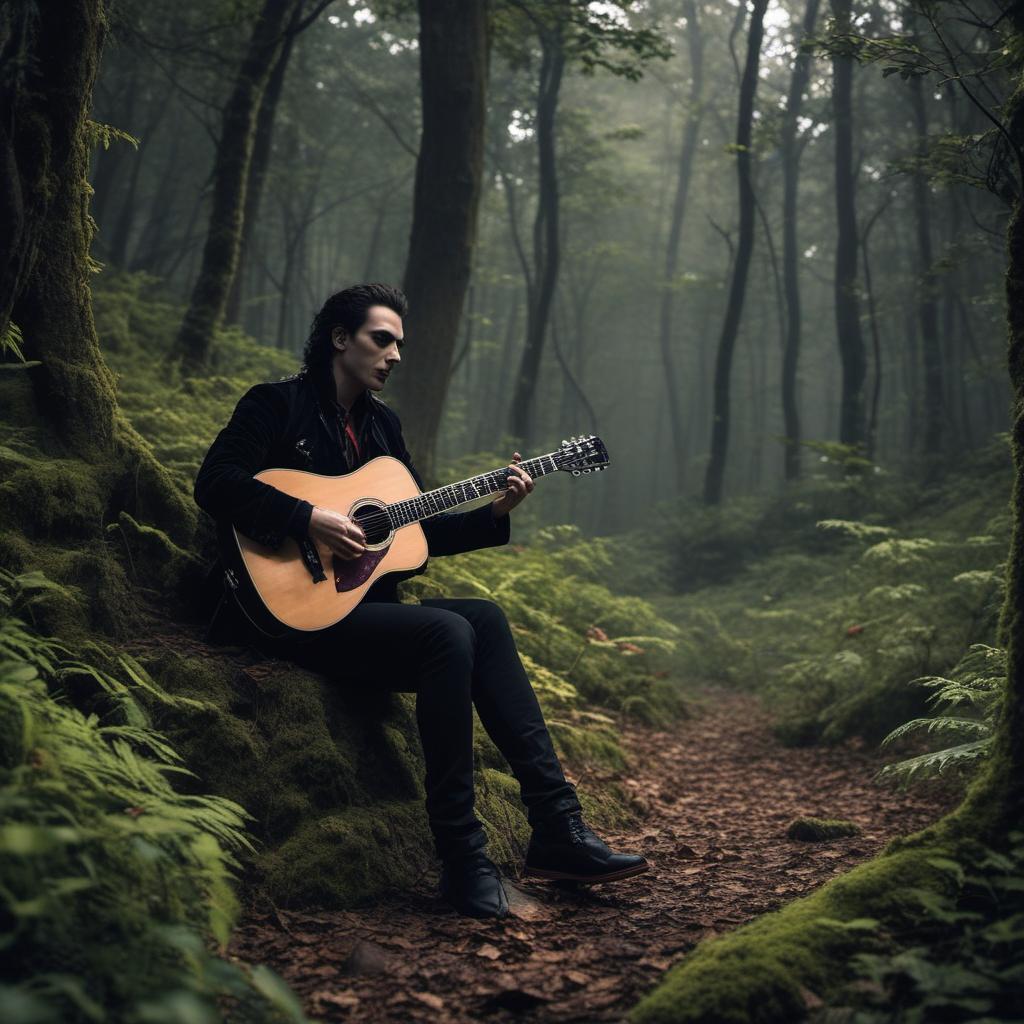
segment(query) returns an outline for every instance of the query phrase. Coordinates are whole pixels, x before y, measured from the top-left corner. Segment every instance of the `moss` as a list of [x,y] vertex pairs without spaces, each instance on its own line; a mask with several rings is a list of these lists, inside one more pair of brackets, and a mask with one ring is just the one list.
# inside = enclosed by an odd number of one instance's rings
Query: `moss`
[[336,907],[349,907],[370,901],[392,887],[408,887],[433,862],[432,844],[422,803],[416,800],[383,802],[370,807],[350,807],[304,822],[297,832],[277,849],[258,858],[263,882],[276,900],[284,904],[318,905]]
[[14,528],[31,538],[58,537],[64,542],[95,537],[101,521],[104,505],[99,481],[93,468],[78,460],[45,458],[13,469],[0,486],[0,521],[8,528]]
[[625,757],[619,744],[610,730],[595,723],[582,726],[556,720],[548,720],[548,726],[557,751],[562,758],[571,763],[580,765],[595,762],[618,770],[625,769]]
[[811,896],[798,900],[780,911],[763,916],[731,934],[701,944],[664,978],[660,985],[634,1008],[629,1017],[632,1024],[787,1024],[806,1016],[805,989],[826,1000],[847,981],[847,965],[854,954],[874,948],[878,930],[896,930],[907,925],[915,910],[907,894],[911,889],[950,893],[952,877],[932,861],[953,855],[957,840],[948,818],[938,827],[892,845],[884,854],[836,879]]
[[511,775],[494,769],[486,768],[477,776],[475,811],[484,826],[488,839],[488,855],[498,864],[510,869],[519,863],[524,855],[530,836],[530,828],[520,796],[519,782]]
[[851,821],[835,819],[824,819],[812,817],[802,817],[791,822],[787,829],[787,836],[791,839],[804,842],[819,842],[859,835],[861,831],[860,827]]

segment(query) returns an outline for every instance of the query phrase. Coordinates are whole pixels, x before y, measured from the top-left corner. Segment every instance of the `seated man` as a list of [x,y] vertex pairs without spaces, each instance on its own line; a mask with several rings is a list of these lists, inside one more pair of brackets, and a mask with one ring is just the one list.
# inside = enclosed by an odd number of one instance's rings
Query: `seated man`
[[[374,583],[360,604],[337,624],[308,636],[267,637],[248,624],[226,587],[210,636],[247,641],[319,673],[336,675],[343,686],[373,685],[416,692],[416,717],[426,763],[426,811],[442,867],[441,895],[463,915],[503,917],[509,909],[498,871],[483,851],[486,836],[474,811],[472,707],[516,776],[533,831],[525,871],[542,877],[593,882],[625,877],[648,869],[644,857],[614,853],[584,824],[574,787],[566,781],[503,611],[494,602],[471,599],[428,599],[415,606],[398,602],[395,575],[386,575]],[[313,540],[345,560],[362,556],[366,539],[358,523],[341,513],[297,499],[252,477],[265,468],[295,468],[326,475],[342,475],[383,454],[400,458],[423,489],[404,442],[398,418],[376,395],[401,359],[406,298],[394,287],[375,284],[352,287],[330,297],[314,320],[301,372],[280,382],[255,385],[243,398],[208,452],[195,482],[195,499],[202,509],[261,544],[277,549],[287,537]],[[469,512],[439,515],[422,521],[430,555],[445,555],[508,543],[509,513],[534,486],[530,476],[513,462],[507,487],[489,504]]]

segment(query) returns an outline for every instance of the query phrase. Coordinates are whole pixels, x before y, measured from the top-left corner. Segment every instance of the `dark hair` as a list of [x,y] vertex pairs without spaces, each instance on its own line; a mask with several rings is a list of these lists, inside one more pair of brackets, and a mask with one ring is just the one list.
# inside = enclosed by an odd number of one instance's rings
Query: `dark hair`
[[334,327],[340,326],[351,336],[366,322],[368,308],[377,305],[386,306],[403,318],[408,314],[408,304],[404,293],[395,286],[379,283],[371,283],[353,286],[333,294],[324,304],[314,318],[303,354],[304,367],[308,369],[320,369],[329,364],[333,354],[332,333]]

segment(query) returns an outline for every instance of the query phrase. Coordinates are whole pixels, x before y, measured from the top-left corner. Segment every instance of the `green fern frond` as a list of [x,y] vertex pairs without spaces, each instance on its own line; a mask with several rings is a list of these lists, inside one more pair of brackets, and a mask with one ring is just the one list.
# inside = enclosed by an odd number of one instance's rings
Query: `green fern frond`
[[833,532],[840,533],[857,540],[874,540],[893,536],[896,532],[893,528],[863,523],[858,521],[835,519],[827,519],[816,522],[817,529]]
[[24,340],[20,328],[12,321],[8,321],[7,327],[0,335],[0,356],[11,353],[21,362],[25,362],[22,347]]
[[88,119],[85,125],[85,132],[87,141],[91,146],[102,145],[105,150],[109,149],[112,142],[117,141],[126,142],[137,150],[141,141],[129,133],[112,125]]
[[937,751],[924,754],[884,767],[878,774],[879,779],[897,780],[907,784],[916,777],[927,778],[938,776],[953,770],[959,771],[973,769],[979,760],[988,756],[992,742],[992,736]]

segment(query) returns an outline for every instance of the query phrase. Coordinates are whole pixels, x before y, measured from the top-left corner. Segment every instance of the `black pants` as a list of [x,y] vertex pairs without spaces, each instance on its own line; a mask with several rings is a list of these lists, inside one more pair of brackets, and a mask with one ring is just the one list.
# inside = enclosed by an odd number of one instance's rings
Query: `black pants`
[[581,809],[574,788],[565,779],[533,689],[516,650],[514,639],[502,608],[490,600],[456,599],[426,599],[419,605],[366,600],[340,622],[304,641],[264,641],[260,646],[276,657],[286,658],[310,670],[361,685],[370,682],[393,691],[416,692],[416,716],[426,764],[426,808],[438,855],[443,858],[466,854],[482,848],[487,840],[474,810],[473,755],[473,705],[488,734],[513,769],[531,825],[558,814]]

